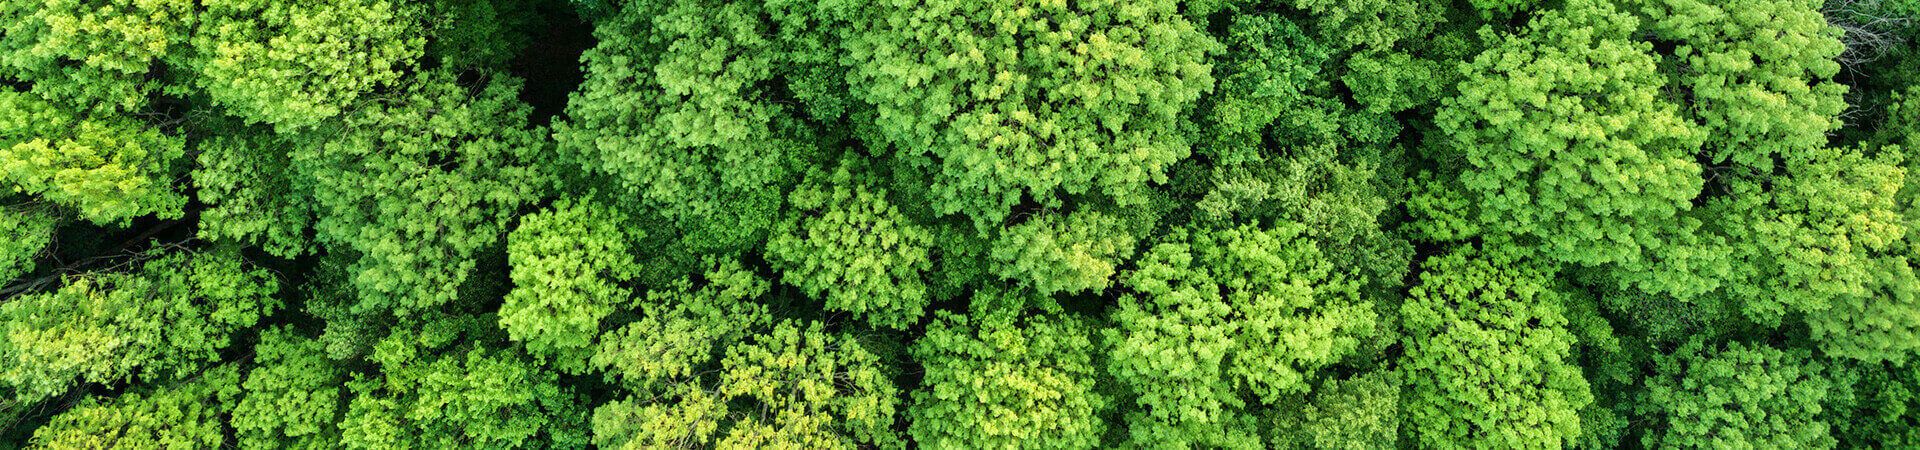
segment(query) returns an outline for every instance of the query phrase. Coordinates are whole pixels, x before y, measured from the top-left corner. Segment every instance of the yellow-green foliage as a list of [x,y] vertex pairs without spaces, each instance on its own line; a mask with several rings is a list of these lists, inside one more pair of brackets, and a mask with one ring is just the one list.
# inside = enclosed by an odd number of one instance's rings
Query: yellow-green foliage
[[820,172],[811,176],[815,179],[796,188],[790,197],[794,215],[782,223],[766,243],[766,254],[773,266],[782,271],[785,281],[825,300],[826,309],[862,314],[874,325],[904,329],[919,319],[929,298],[924,278],[930,267],[929,250],[931,238],[929,232],[898,211],[885,189],[860,184],[851,170],[841,168],[828,175]]
[[603,448],[705,447],[853,448],[859,445],[897,446],[900,437],[891,429],[899,395],[885,365],[855,336],[827,331],[820,321],[774,320],[759,303],[767,291],[769,283],[744,270],[737,262],[715,260],[703,277],[710,285],[695,289],[685,280],[662,292],[650,293],[639,308],[644,318],[606,335],[593,361],[634,394],[599,406],[593,413],[594,443]]
[[1570,356],[1575,341],[1556,293],[1547,288],[1545,274],[1535,263],[1502,261],[1464,248],[1431,258],[1423,264],[1422,275],[1400,311],[1407,331],[1402,338],[1407,354],[1402,363],[1408,381],[1403,413],[1412,439],[1422,447],[1559,448],[1581,434],[1581,425],[1577,412],[1594,401],[1581,369]]
[[10,193],[33,195],[73,211],[81,218],[99,224],[117,224],[139,216],[179,217],[186,199],[172,181],[176,162],[184,153],[180,138],[166,135],[126,117],[109,115],[97,118],[77,115],[35,95],[0,87],[0,109],[9,112],[0,119],[0,188]]
[[234,250],[202,253],[173,252],[142,263],[137,271],[97,273],[74,277],[57,290],[14,297],[0,304],[0,357],[9,362],[0,368],[0,392],[12,394],[0,400],[0,410],[28,404],[60,394],[80,383],[111,384],[133,380],[160,381],[184,379],[223,359],[221,352],[234,344],[235,334],[253,326],[280,306],[278,286],[267,272],[246,266]]
[[[913,355],[925,362],[923,388],[915,392],[908,413],[909,431],[916,443],[925,448],[1097,448],[1106,429],[1105,416],[1112,402],[1099,384],[1099,368],[1092,363],[1098,351],[1090,332],[1091,322],[1074,317],[1020,319],[1020,311],[999,306],[993,299],[977,299],[974,304],[984,306],[964,315],[942,313],[914,344]],[[1002,294],[982,293],[982,297]]]
[[238,386],[235,367],[228,365],[207,370],[181,382],[157,385],[145,391],[125,393],[113,398],[90,397],[52,419],[47,425],[35,430],[31,444],[43,448],[112,448],[135,449],[213,448],[226,446],[222,417],[232,410]]
[[1480,222],[1506,238],[1540,243],[1542,254],[1563,261],[1586,265],[1638,262],[1645,248],[1660,246],[1661,233],[1700,191],[1700,170],[1691,157],[1702,136],[1662,95],[1664,79],[1647,44],[1630,40],[1637,20],[1603,1],[1574,0],[1564,9],[1535,16],[1521,35],[1507,37],[1467,65],[1468,78],[1459,85],[1459,95],[1447,100],[1435,115],[1436,124],[1453,139],[1442,146],[1464,159],[1458,181],[1477,210]]
[[519,226],[508,238],[509,261],[515,288],[505,296],[500,307],[500,325],[514,340],[523,342],[529,352],[552,360],[560,370],[578,371],[584,363],[594,339],[602,332],[602,321],[619,307],[629,304],[634,294],[622,285],[635,277],[638,268],[630,255],[629,241],[637,237],[618,227],[617,212],[590,200],[577,203],[562,200],[550,211],[521,217]]
[[1317,371],[1350,355],[1375,329],[1376,313],[1358,297],[1357,283],[1327,262],[1313,243],[1300,237],[1304,227],[1287,223],[1268,229],[1246,226],[1198,232],[1180,228],[1152,247],[1123,280],[1131,291],[1113,313],[1114,326],[1104,333],[1112,348],[1107,367],[1116,381],[1127,386],[1137,407],[1126,414],[1130,436],[1135,443],[1157,447],[1202,446],[1258,447],[1258,437],[1248,425],[1259,408],[1276,403],[1286,395],[1310,390]]
[[151,94],[163,87],[162,81],[147,77],[157,64],[184,58],[199,11],[196,2],[183,0],[53,0],[49,1],[11,1],[0,3],[0,77],[31,84],[35,94],[73,108],[75,113],[138,113],[145,109]]
[[1331,448],[1912,448],[1920,443],[1920,294],[1920,1],[1886,0],[0,0],[0,448]]
[[410,4],[386,0],[361,0],[339,1],[218,0],[202,2],[198,25],[192,34],[194,82],[213,102],[250,122],[271,124],[290,129],[306,127],[342,113],[375,88],[394,88],[420,53],[424,40],[419,34],[419,12]]
[[1071,195],[1104,195],[1124,205],[1140,205],[1150,184],[1166,182],[1167,167],[1189,154],[1187,140],[1178,130],[1177,120],[1214,82],[1205,56],[1219,45],[1179,13],[1177,2],[1168,0],[1116,1],[949,0],[923,3],[890,1],[854,2],[843,39],[851,86],[861,99],[873,105],[873,121],[887,148],[910,164],[934,168],[929,201],[941,214],[964,214],[984,229],[1001,222],[1023,198],[1055,206]]

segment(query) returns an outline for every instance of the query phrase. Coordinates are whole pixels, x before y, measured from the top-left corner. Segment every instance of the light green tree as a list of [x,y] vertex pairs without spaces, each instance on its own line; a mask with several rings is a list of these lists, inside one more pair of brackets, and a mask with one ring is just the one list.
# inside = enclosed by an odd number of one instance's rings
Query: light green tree
[[988,254],[993,272],[1002,278],[1032,288],[1041,294],[1097,292],[1110,286],[1118,269],[1135,251],[1137,240],[1133,224],[1128,223],[1126,217],[1090,209],[1068,212],[1040,212],[1025,222],[1002,230],[992,243]]
[[193,84],[224,110],[249,122],[271,124],[286,130],[300,130],[352,109],[374,90],[400,87],[426,42],[420,20],[422,13],[414,4],[384,0],[318,1],[214,0],[199,3],[199,17],[191,38],[193,56],[186,64],[193,72]]
[[[908,432],[922,448],[1098,448],[1107,429],[1105,418],[1113,401],[1108,398],[1095,357],[1100,351],[1092,337],[1090,321],[1053,312],[1025,316],[1020,308],[1003,306],[996,299],[976,297],[974,310],[965,315],[941,312],[914,345],[912,354],[925,370],[922,388],[913,393],[913,403],[906,413],[910,421]],[[1021,295],[984,292],[977,296]]]
[[1023,201],[1058,207],[1072,195],[1099,195],[1124,206],[1144,204],[1150,184],[1167,182],[1166,168],[1190,153],[1177,121],[1214,82],[1206,56],[1219,45],[1179,13],[1178,2],[1163,0],[1123,2],[1104,0],[1078,2],[1013,0],[1007,1],[866,2],[848,6],[843,45],[853,93],[874,108],[871,120],[881,144],[905,164],[927,168],[931,176],[927,200],[939,214],[963,214],[984,230],[1003,222]]
[[0,413],[59,395],[81,383],[112,385],[134,381],[161,382],[186,378],[218,363],[239,332],[255,325],[262,317],[279,308],[278,283],[266,272],[243,263],[237,251],[229,249],[201,253],[178,251],[137,255],[138,270],[121,272],[108,270],[67,277],[59,290],[11,297],[0,303],[0,391],[11,394],[0,400]]
[[199,13],[196,2],[177,0],[54,0],[0,2],[0,80],[25,83],[35,95],[54,103],[71,115],[107,119],[118,113],[148,112],[152,95],[169,87],[170,79],[153,76],[155,67],[183,57]]
[[172,181],[183,153],[183,141],[121,115],[84,115],[31,93],[0,87],[0,109],[10,112],[0,119],[0,186],[1,192],[31,195],[64,208],[83,219],[101,225],[125,224],[134,217],[153,215],[166,218],[180,218],[186,199]]
[[925,277],[931,266],[931,233],[895,208],[887,190],[861,181],[873,175],[841,168],[829,173],[817,172],[788,196],[794,214],[778,225],[766,244],[765,254],[774,267],[782,271],[784,281],[825,300],[825,308],[863,315],[869,322],[882,327],[905,328],[918,322],[929,300]]
[[115,397],[89,397],[53,418],[50,423],[35,430],[31,444],[43,448],[106,448],[129,449],[217,448],[230,445],[225,433],[224,416],[231,411],[239,392],[238,376],[234,365],[222,365],[170,384],[124,393]]
[[1703,149],[1718,164],[1732,163],[1752,172],[1769,173],[1775,167],[1770,158],[1826,145],[1826,134],[1840,126],[1838,116],[1847,105],[1842,97],[1848,88],[1831,80],[1841,69],[1836,59],[1844,49],[1840,30],[1830,25],[1821,13],[1823,1],[1815,0],[1746,0],[1723,3],[1697,0],[1661,0],[1636,2],[1646,30],[1656,39],[1677,43],[1668,61],[1680,67],[1674,81],[1688,92],[1691,116],[1714,134]]
[[1103,335],[1110,346],[1108,373],[1135,397],[1125,416],[1132,443],[1150,447],[1215,446],[1247,448],[1264,446],[1254,428],[1254,409],[1309,390],[1317,371],[1351,354],[1375,331],[1376,315],[1371,306],[1359,299],[1357,282],[1327,262],[1299,225],[1283,224],[1268,228],[1249,226],[1196,230],[1176,229],[1135,262],[1139,267],[1122,278],[1131,291],[1112,314],[1114,325]]
[[1403,401],[1406,430],[1415,445],[1440,448],[1561,448],[1581,434],[1579,411],[1594,401],[1587,381],[1571,354],[1575,341],[1556,293],[1548,288],[1549,274],[1536,263],[1497,260],[1468,248],[1458,248],[1423,261],[1420,279],[1401,308],[1406,356],[1400,361],[1408,385]]
[[1701,190],[1700,168],[1691,157],[1704,137],[1661,93],[1665,81],[1647,44],[1631,41],[1639,21],[1606,1],[1577,0],[1533,17],[1523,33],[1505,37],[1466,66],[1468,77],[1435,114],[1434,123],[1452,139],[1441,145],[1462,161],[1458,182],[1484,229],[1522,244],[1536,242],[1541,256],[1586,265],[1639,263],[1647,252],[1663,245],[1662,239]]
[[598,406],[593,414],[594,445],[606,448],[705,447],[853,448],[863,444],[894,448],[902,442],[892,429],[898,395],[890,372],[860,340],[848,334],[827,331],[820,322],[774,319],[759,301],[770,284],[742,267],[735,261],[709,258],[705,286],[697,288],[684,281],[667,290],[651,292],[641,306],[642,319],[605,336],[594,362],[608,368],[608,377],[629,389],[632,395]]
[[503,74],[482,75],[478,85],[463,85],[453,72],[435,71],[419,74],[393,95],[321,127],[289,151],[296,185],[308,188],[314,204],[316,240],[333,251],[357,255],[348,271],[358,297],[355,311],[389,311],[400,315],[456,300],[461,286],[475,269],[477,253],[500,244],[517,209],[546,194],[552,181],[541,165],[550,159],[540,129],[527,127],[528,107],[515,97],[521,82]]
[[628,242],[643,237],[620,226],[622,215],[592,198],[578,201],[563,199],[548,211],[521,217],[517,228],[509,235],[507,247],[514,286],[499,308],[500,326],[531,353],[565,372],[583,371],[607,317],[633,301],[634,293],[627,287],[638,271]]

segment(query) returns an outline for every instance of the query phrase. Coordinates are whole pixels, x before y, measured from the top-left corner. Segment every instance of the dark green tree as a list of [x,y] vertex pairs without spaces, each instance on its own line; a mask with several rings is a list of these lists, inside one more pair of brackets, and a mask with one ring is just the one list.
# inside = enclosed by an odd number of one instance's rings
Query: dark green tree
[[1649,448],[1831,448],[1836,445],[1829,426],[1820,416],[1832,386],[1822,364],[1810,359],[1806,351],[1784,351],[1765,346],[1733,342],[1718,350],[1696,340],[1675,351],[1673,355],[1657,358],[1658,375],[1650,378],[1639,410],[1652,420],[1640,441]]

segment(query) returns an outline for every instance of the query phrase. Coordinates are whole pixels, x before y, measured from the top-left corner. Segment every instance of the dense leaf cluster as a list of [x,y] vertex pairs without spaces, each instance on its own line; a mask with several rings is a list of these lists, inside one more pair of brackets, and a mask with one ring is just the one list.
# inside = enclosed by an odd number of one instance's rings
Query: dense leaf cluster
[[1920,271],[1920,124],[1920,2],[1891,0],[0,0],[0,448],[1920,448]]

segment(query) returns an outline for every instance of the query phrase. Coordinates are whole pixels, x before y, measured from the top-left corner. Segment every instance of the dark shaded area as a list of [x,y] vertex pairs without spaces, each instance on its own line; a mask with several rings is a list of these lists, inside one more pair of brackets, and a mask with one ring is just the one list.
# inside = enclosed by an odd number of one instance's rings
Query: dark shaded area
[[63,283],[62,277],[97,272],[126,272],[138,270],[141,263],[162,254],[153,250],[172,247],[193,248],[200,244],[195,235],[198,212],[205,207],[194,200],[185,208],[186,214],[180,219],[161,219],[150,215],[132,219],[126,227],[96,225],[86,221],[77,221],[56,229],[54,237],[34,270],[0,288],[0,301],[10,297],[58,289]]
[[532,30],[529,48],[511,61],[509,69],[515,75],[525,80],[526,84],[520,95],[520,99],[530,105],[533,111],[530,123],[534,125],[546,125],[551,123],[553,118],[564,113],[569,96],[584,79],[580,58],[584,51],[595,43],[589,26],[564,0],[540,1],[532,7],[545,26]]

